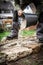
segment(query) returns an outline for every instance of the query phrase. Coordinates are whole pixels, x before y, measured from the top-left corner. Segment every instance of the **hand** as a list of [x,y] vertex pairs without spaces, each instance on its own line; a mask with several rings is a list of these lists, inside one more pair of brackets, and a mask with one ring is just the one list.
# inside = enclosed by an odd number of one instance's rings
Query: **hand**
[[18,11],[18,16],[21,16],[23,13],[23,11],[21,10]]

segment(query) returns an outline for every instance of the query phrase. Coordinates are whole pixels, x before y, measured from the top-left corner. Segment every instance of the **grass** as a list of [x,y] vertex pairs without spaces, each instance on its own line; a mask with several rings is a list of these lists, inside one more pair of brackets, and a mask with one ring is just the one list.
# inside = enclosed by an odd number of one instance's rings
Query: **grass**
[[22,36],[30,36],[35,35],[33,34],[37,31],[33,30],[23,30],[21,33]]
[[[22,36],[30,36],[35,35],[33,34],[37,31],[33,30],[23,30],[21,33]],[[11,33],[9,32],[5,31],[2,33],[0,33],[0,40],[4,37],[9,35]]]
[[4,37],[9,35],[10,32],[5,31],[1,33],[0,34],[0,40]]

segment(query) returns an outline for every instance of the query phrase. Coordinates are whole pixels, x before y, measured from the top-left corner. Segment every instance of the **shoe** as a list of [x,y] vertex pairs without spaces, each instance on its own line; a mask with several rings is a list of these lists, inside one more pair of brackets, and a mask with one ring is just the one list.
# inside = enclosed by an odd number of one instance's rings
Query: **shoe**
[[17,36],[7,36],[7,40],[17,39],[19,37]]
[[40,40],[39,38],[39,43],[43,43],[43,40]]
[[8,37],[7,35],[7,40],[17,39],[18,37],[18,31],[17,33],[13,32],[12,31]]

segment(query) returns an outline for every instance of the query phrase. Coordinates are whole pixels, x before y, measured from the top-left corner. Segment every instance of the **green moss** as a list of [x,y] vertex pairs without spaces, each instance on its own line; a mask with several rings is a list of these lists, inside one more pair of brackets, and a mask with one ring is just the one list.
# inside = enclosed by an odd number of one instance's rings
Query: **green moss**
[[0,33],[0,40],[4,37],[8,35],[9,35],[10,32],[9,32],[3,31],[5,32]]
[[27,36],[30,35],[28,36],[35,35],[33,34],[37,31],[33,30],[23,30],[21,33],[22,36]]
[[[22,36],[28,36],[35,35],[33,34],[37,31],[33,30],[23,30],[21,33]],[[4,37],[9,35],[11,33],[9,32],[5,31],[2,33],[0,33],[0,40]]]

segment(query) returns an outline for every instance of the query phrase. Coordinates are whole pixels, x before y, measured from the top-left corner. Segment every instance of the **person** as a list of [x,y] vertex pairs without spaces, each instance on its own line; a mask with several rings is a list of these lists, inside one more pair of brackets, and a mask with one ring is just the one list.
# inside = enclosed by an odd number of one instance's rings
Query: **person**
[[[24,8],[31,3],[35,3],[34,4],[38,12],[40,12],[38,19],[38,25],[36,22],[37,26],[37,30],[35,31],[37,31],[36,35],[37,33],[37,38],[39,41],[39,42],[43,43],[43,2],[42,4],[43,1],[41,0],[28,0],[28,3],[27,0],[23,1],[25,0],[17,0],[20,1],[16,3],[18,4],[19,4],[21,8],[20,12],[19,10],[20,15],[22,15],[23,11]],[[16,0],[14,1],[16,2]],[[22,10],[22,11],[21,12],[21,10]]]
[[25,0],[26,1],[22,0],[17,0],[19,1],[15,0],[15,3],[19,5],[21,9],[21,10],[18,11],[18,15],[20,15],[21,16],[23,12],[23,9],[28,5],[31,3],[35,3],[33,4],[35,5],[38,12],[40,12],[38,20],[40,21],[38,21],[37,30],[37,37],[39,40],[39,42],[43,43],[43,21],[42,23],[43,19],[43,7],[42,0],[27,0],[29,1]]
[[[10,35],[7,36],[7,40],[12,40],[10,39],[18,38],[18,34],[20,27],[21,23],[20,23],[21,20],[25,19],[25,15],[24,17],[23,12],[20,8],[20,10],[17,11],[16,9],[14,12],[13,19],[11,32]],[[21,16],[21,14],[22,14],[22,15]],[[20,21],[19,21],[19,20],[20,20]]]
[[37,27],[37,38],[38,38],[40,43],[43,43],[43,11],[41,12],[40,13],[38,21],[39,20]]

